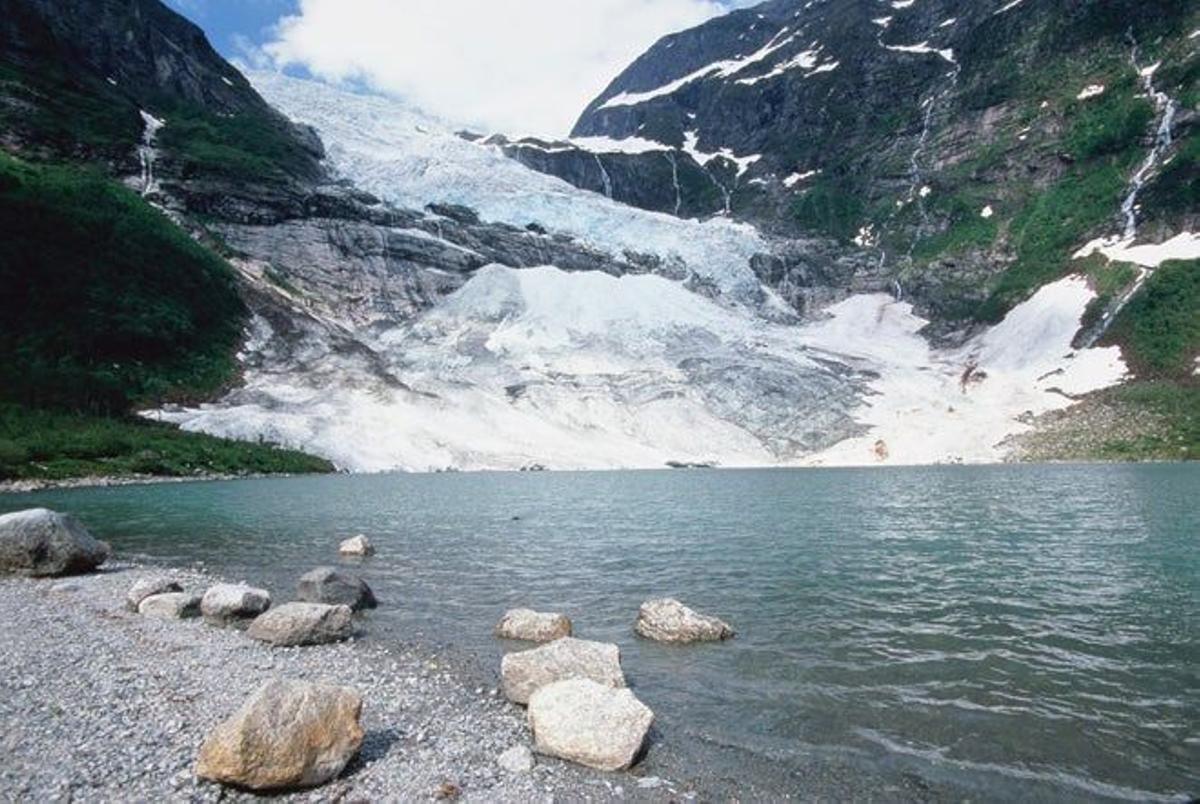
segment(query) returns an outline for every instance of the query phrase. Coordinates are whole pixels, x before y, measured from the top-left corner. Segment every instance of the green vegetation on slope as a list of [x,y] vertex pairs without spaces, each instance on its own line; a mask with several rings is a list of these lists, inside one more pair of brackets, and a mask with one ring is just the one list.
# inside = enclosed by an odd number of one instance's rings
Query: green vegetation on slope
[[327,461],[263,444],[247,444],[185,433],[128,416],[132,406],[211,395],[236,375],[235,352],[246,316],[230,266],[195,242],[134,193],[99,174],[83,168],[31,164],[0,153],[0,373],[0,477],[57,479],[83,475],[321,472],[333,469]]
[[333,471],[332,465],[322,459],[268,445],[234,441],[180,431],[173,426],[132,419],[101,417],[50,411],[34,411],[18,406],[0,404],[0,480],[25,479],[59,480],[75,477],[145,475],[184,477],[217,474],[321,473]]
[[1200,349],[1200,260],[1167,262],[1160,266],[1119,314],[1109,330],[1105,340],[1121,344],[1127,360],[1141,376],[1168,376],[1189,377],[1195,366],[1194,360]]
[[1149,415],[1157,421],[1139,431],[1137,435],[1105,439],[1093,457],[1110,460],[1200,460],[1200,384],[1193,382],[1137,381],[1108,390],[1108,398],[1131,416]]
[[99,174],[80,168],[31,164],[0,154],[0,296],[4,308],[0,326],[0,399],[36,406],[122,414],[133,404],[209,394],[219,389],[235,372],[234,357],[246,312],[236,289],[233,271],[134,193]]

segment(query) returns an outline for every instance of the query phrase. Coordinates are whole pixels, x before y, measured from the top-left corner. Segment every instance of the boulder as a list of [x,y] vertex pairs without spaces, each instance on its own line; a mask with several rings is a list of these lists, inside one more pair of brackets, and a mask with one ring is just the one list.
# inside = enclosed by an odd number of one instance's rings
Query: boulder
[[501,667],[502,685],[505,696],[512,702],[526,704],[535,690],[550,683],[572,678],[586,678],[603,685],[616,688],[625,686],[625,681],[620,665],[620,653],[617,645],[565,637],[535,649],[511,653],[503,657]]
[[139,580],[130,588],[126,595],[126,607],[132,611],[138,611],[142,601],[151,596],[169,593],[177,593],[183,591],[182,585],[173,578],[160,576]]
[[542,687],[533,694],[529,702],[528,717],[537,750],[541,753],[575,762],[604,771],[628,769],[639,755],[653,720],[653,712],[626,689],[617,689],[585,679],[576,678],[557,682]]
[[699,614],[676,600],[669,598],[649,600],[641,605],[634,630],[641,636],[663,642],[686,643],[704,641],[718,641],[733,637],[735,632],[728,624],[716,618]]
[[201,597],[197,594],[178,592],[169,592],[145,597],[138,606],[138,611],[141,615],[165,619],[181,619],[197,617],[201,614]]
[[257,617],[250,625],[246,633],[251,638],[282,647],[322,644],[345,640],[354,635],[351,609],[347,606],[316,603],[293,602],[278,606]]
[[510,773],[527,773],[533,770],[536,762],[532,752],[526,745],[516,745],[501,753],[497,758],[497,764],[504,770]]
[[297,595],[300,601],[336,605],[345,605],[356,611],[377,606],[377,601],[370,587],[358,577],[343,573],[333,567],[320,567],[302,576],[298,584]]
[[366,556],[374,554],[374,549],[369,540],[365,535],[361,534],[341,542],[339,546],[339,552],[342,555],[355,556]]
[[201,606],[202,613],[206,620],[218,623],[224,623],[255,618],[270,607],[271,599],[268,591],[240,584],[216,584],[208,589],[203,596]]
[[539,642],[548,642],[572,635],[572,623],[568,617],[560,613],[542,613],[523,608],[508,610],[495,627],[495,635],[501,638]]
[[314,787],[336,778],[360,748],[364,734],[359,722],[362,704],[361,696],[352,689],[300,681],[274,679],[265,683],[236,712],[207,735],[201,747],[195,769],[196,775],[203,779],[260,791]]
[[110,547],[97,539],[74,517],[39,507],[0,516],[0,573],[11,573],[33,577],[58,576],[92,572],[110,556]]

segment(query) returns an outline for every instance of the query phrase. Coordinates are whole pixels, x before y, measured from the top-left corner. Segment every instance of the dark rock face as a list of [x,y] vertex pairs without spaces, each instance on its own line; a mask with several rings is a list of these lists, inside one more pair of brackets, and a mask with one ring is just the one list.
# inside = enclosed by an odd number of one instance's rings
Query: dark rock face
[[35,577],[71,575],[91,572],[106,561],[111,551],[106,543],[96,540],[84,526],[73,517],[45,509],[31,509],[0,516],[0,572],[4,572]]

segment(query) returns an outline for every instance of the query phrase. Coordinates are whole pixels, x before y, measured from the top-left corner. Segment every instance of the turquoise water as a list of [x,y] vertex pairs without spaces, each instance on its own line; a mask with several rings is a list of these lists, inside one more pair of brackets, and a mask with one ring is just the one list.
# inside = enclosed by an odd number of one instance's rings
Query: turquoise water
[[[865,793],[879,797],[1069,799],[1186,797],[1200,792],[1200,465],[882,469],[340,476],[76,490],[0,496],[0,512],[40,503],[79,515],[120,552],[171,565],[202,563],[216,573],[261,584],[287,600],[300,573],[335,559],[337,539],[363,531],[379,550],[357,568],[381,599],[367,638],[447,644],[491,674],[504,650],[490,630],[504,608],[519,605],[569,612],[579,636],[618,642],[631,683],[659,717],[646,772],[750,785],[763,797],[792,792],[840,797]],[[670,647],[639,640],[630,627],[644,598],[668,594],[731,621],[739,637],[720,646]]]

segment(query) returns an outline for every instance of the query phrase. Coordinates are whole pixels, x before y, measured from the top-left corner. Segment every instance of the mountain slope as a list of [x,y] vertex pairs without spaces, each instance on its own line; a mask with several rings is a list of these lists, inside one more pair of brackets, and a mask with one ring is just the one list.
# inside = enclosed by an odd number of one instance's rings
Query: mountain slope
[[[633,63],[584,111],[572,133],[579,145],[529,142],[503,146],[516,159],[595,191],[599,164],[606,175],[602,190],[621,200],[684,214],[724,212],[780,236],[829,236],[868,256],[943,334],[961,337],[981,321],[992,323],[1039,286],[1072,271],[1074,252],[1094,237],[1116,234],[1155,243],[1198,229],[1196,108],[1200,57],[1200,3],[1168,0],[1083,3],[1052,0],[884,3],[873,0],[774,0],[666,37]],[[683,198],[663,203],[665,159],[711,178],[699,197],[683,186]],[[721,198],[702,200],[717,185]],[[777,273],[794,270],[787,260]]]

